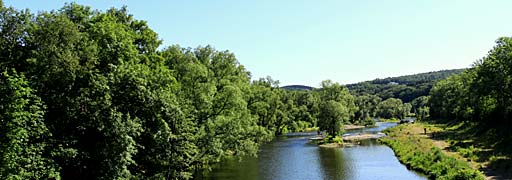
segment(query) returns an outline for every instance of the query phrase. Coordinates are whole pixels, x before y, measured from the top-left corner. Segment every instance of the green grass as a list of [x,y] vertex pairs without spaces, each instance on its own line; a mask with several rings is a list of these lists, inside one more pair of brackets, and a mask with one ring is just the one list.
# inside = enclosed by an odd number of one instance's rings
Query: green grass
[[501,132],[495,129],[485,129],[477,124],[460,122],[447,125],[444,131],[436,133],[437,139],[443,140],[450,143],[448,150],[455,152],[475,164],[480,168],[493,171],[492,175],[497,175],[501,178],[508,179],[512,179],[512,137],[505,132]]
[[430,179],[484,179],[483,173],[473,168],[466,162],[445,154],[442,150],[437,147],[430,141],[428,139],[413,135],[413,132],[410,132],[406,125],[400,125],[385,131],[389,136],[379,140],[392,148],[399,160],[409,168],[422,172],[428,175]]

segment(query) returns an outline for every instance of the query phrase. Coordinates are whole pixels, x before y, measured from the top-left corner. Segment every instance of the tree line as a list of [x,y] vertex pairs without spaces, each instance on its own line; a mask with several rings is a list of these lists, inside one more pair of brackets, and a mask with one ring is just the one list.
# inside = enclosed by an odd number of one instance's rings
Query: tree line
[[[250,73],[238,62],[233,54],[227,51],[218,51],[209,46],[192,49],[173,46],[157,50],[161,43],[156,33],[150,29],[144,21],[136,20],[128,14],[126,8],[109,10],[105,12],[94,11],[88,7],[75,4],[69,4],[56,11],[45,12],[34,15],[27,10],[19,11],[2,5],[0,9],[1,28],[0,53],[2,73],[0,77],[1,155],[0,178],[8,179],[84,178],[114,179],[121,178],[190,178],[197,169],[204,168],[228,155],[255,155],[259,143],[285,130],[293,112],[302,114],[305,123],[312,120],[308,112],[294,108],[292,95],[273,87],[272,80],[250,83]],[[306,101],[300,108],[311,109]]]
[[461,74],[452,76],[435,84],[430,92],[430,112],[433,118],[472,122],[477,123],[482,127],[488,129],[497,129],[506,134],[511,135],[510,129],[512,126],[511,118],[512,112],[512,39],[509,37],[502,37],[497,40],[495,45],[488,53],[485,57],[475,62],[472,67],[466,70]]
[[437,81],[448,78],[449,76],[462,73],[465,69],[455,69],[451,70],[446,70],[410,75],[380,79],[376,79],[371,81],[367,81],[354,84],[347,85],[351,92],[356,95],[363,95],[367,94],[376,95],[383,99],[396,98],[401,100],[406,103],[411,103],[415,99],[421,96],[428,96],[431,88]]
[[404,118],[416,106],[394,98],[384,100],[376,95],[352,95],[346,87],[328,80],[321,82],[321,88],[308,91],[286,90],[279,88],[279,82],[269,77],[251,81],[251,75],[230,51],[218,51],[211,46],[192,48],[186,48],[176,45],[160,48],[162,42],[145,21],[134,19],[125,6],[119,9],[113,8],[103,12],[73,3],[53,11],[33,14],[28,10],[17,10],[0,3],[0,179],[188,179],[226,157],[256,155],[259,145],[277,135],[289,132],[306,130],[317,127],[331,136],[341,135],[344,123],[374,125],[374,117],[395,118]]

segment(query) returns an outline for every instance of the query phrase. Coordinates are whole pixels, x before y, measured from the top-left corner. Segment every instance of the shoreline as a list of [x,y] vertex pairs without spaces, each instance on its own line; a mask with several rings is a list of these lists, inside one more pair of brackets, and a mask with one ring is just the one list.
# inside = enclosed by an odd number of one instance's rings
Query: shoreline
[[[474,164],[468,161],[456,153],[447,151],[446,148],[448,143],[441,141],[437,141],[423,131],[428,128],[428,132],[430,132],[434,129],[420,122],[414,124],[405,124],[390,128],[384,131],[387,135],[386,137],[379,139],[379,141],[391,148],[400,162],[409,168],[426,174],[431,179],[438,179],[442,178],[453,179],[491,179],[485,176]],[[440,131],[442,129],[435,129]]]
[[343,140],[346,141],[350,142],[366,140],[371,139],[378,139],[382,137],[387,136],[383,133],[378,133],[374,134],[370,133],[360,133],[362,134],[351,135],[342,137]]
[[348,130],[361,129],[366,127],[367,126],[359,125],[344,125],[344,130]]

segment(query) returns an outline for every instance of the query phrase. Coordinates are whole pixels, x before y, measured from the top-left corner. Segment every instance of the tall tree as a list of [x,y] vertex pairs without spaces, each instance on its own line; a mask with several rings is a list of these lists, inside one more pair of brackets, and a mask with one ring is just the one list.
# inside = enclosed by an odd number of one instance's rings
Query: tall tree
[[335,136],[342,134],[343,130],[343,123],[349,120],[350,115],[349,110],[348,108],[341,103],[333,100],[327,100],[329,101],[325,102],[320,105],[319,122],[319,126],[320,130],[324,130],[328,133],[329,137],[329,139],[331,139]]
[[372,117],[376,117],[377,109],[377,105],[381,102],[381,98],[375,95],[362,95],[360,96],[356,96],[355,101],[355,105],[357,108],[354,115],[354,121],[359,121],[359,122],[370,119]]
[[53,178],[60,179],[59,169],[48,153],[48,148],[47,144],[51,135],[43,121],[44,107],[39,97],[33,94],[33,90],[29,86],[24,77],[19,75],[15,72],[10,73],[4,72],[0,75],[0,179],[48,179]]
[[319,107],[320,111],[318,117],[320,130],[326,130],[329,135],[334,136],[341,134],[343,124],[348,122],[354,112],[356,108],[354,104],[354,97],[349,93],[348,89],[341,85],[337,83],[333,83],[329,80],[321,82],[322,88],[320,91],[320,97],[322,101]]
[[400,99],[390,98],[379,103],[378,108],[379,113],[377,114],[381,117],[386,118],[403,118],[404,113],[404,109],[402,101]]
[[496,123],[492,122],[486,122],[488,125],[493,126],[497,125],[507,127],[512,127],[512,46],[512,38],[508,37],[503,37],[496,40],[496,45],[493,49],[489,51],[488,55],[479,61],[476,62],[474,70],[475,74],[474,82],[471,87],[475,94],[479,97],[480,101],[477,112],[484,112],[479,114],[481,119],[498,121]]

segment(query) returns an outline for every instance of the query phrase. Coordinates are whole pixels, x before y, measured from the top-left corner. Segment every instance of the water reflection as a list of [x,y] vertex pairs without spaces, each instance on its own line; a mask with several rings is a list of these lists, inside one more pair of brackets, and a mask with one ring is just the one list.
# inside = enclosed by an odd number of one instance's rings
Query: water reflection
[[345,176],[349,173],[350,169],[346,167],[345,163],[346,163],[343,158],[342,148],[318,148],[318,156],[320,157],[320,161],[321,167],[323,174],[323,179],[347,179]]
[[[359,146],[340,148],[320,148],[316,145],[310,144],[308,138],[317,134],[315,133],[296,133],[289,136],[276,138],[275,140],[262,146],[257,158],[247,157],[240,162],[235,158],[225,160],[204,177],[199,177],[199,179],[213,179],[254,180],[258,179],[267,180],[290,180],[303,179],[307,180],[324,179],[425,179],[425,177],[412,171],[407,170],[404,165],[400,164],[393,152],[389,147],[382,145],[374,140],[363,141]],[[386,128],[397,124],[395,123],[379,123],[377,127],[358,130],[347,131],[347,133],[376,133]]]

